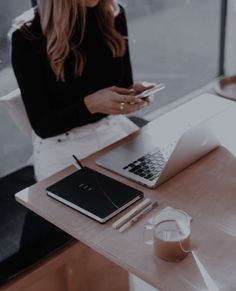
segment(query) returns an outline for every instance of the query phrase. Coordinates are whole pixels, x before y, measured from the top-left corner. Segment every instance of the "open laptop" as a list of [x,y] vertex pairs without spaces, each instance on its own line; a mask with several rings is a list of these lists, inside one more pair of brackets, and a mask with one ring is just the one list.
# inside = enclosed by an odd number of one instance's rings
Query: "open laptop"
[[159,146],[151,141],[152,139],[149,133],[141,132],[139,136],[132,141],[118,147],[97,159],[96,163],[101,166],[144,185],[150,188],[154,188],[166,181],[194,162],[220,145],[219,141],[213,133],[208,128],[204,122],[203,124],[193,127],[184,133],[178,140],[174,140],[164,146]]

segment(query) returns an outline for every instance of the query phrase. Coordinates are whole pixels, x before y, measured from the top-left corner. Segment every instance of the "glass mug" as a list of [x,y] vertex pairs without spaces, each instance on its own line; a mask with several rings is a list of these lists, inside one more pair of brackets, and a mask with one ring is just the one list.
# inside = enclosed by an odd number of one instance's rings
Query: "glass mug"
[[[157,220],[154,216],[154,223],[146,225],[144,230],[145,238],[145,243],[153,246],[153,250],[155,255],[164,260],[171,261],[178,261],[183,259],[187,256],[190,251],[190,232],[191,234],[190,225],[190,218],[188,214],[180,210],[170,209],[169,212],[164,215],[159,214],[159,218]],[[175,211],[173,216],[173,210]],[[170,214],[172,210],[172,215]]]

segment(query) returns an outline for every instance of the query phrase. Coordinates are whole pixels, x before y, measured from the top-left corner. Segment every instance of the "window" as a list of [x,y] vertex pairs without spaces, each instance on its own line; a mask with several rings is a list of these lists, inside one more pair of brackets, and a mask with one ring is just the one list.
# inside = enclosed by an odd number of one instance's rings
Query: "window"
[[121,1],[125,5],[128,21],[130,45],[135,80],[139,80],[154,82],[164,82],[166,85],[166,89],[162,91],[156,96],[152,107],[148,108],[146,112],[150,111],[165,105],[209,83],[218,75],[219,69],[219,63],[221,0],[215,0],[126,0]]
[[7,1],[0,1],[0,96],[1,96],[9,92],[17,86],[13,73],[10,67],[10,51],[9,42],[7,34],[11,26],[12,20],[23,12],[27,10],[31,7],[31,0],[20,0],[22,1],[14,0],[9,0]]

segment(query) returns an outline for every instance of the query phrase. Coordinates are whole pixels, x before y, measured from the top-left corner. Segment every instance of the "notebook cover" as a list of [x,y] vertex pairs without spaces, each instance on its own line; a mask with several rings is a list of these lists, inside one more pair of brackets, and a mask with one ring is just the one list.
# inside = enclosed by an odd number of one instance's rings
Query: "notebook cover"
[[81,169],[50,186],[46,190],[48,195],[53,198],[102,223],[106,221],[126,208],[136,201],[143,197],[143,193],[134,188],[124,184],[87,167]]

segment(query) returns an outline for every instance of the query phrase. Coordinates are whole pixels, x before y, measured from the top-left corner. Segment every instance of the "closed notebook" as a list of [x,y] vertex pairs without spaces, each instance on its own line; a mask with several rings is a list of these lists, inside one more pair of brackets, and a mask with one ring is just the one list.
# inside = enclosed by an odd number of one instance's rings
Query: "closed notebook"
[[135,202],[143,197],[143,193],[134,188],[113,179],[90,168],[85,167],[79,170],[47,188],[47,194],[51,197],[92,218],[102,223],[106,222],[108,220]]

